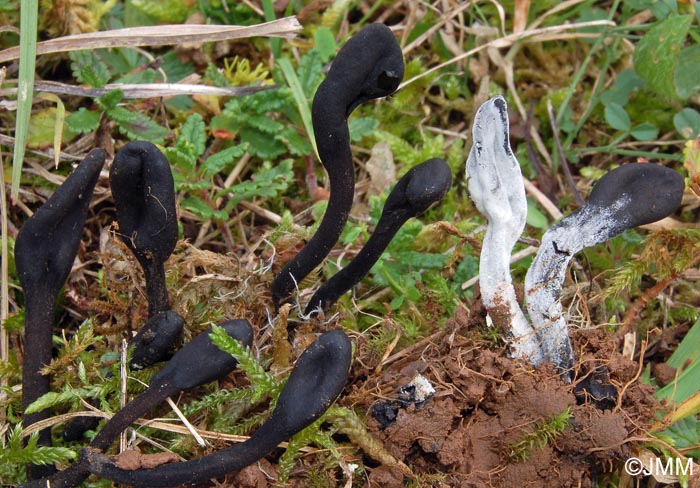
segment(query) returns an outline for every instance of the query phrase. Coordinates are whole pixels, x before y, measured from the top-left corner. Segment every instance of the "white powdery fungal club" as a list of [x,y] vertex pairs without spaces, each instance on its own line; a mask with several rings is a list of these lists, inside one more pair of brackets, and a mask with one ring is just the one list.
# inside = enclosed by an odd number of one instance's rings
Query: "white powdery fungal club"
[[479,282],[483,301],[492,323],[502,331],[507,331],[513,355],[527,359],[534,366],[542,361],[542,353],[534,330],[527,320],[518,304],[510,273],[510,258],[512,250],[524,228],[527,214],[527,204],[520,166],[511,149],[509,139],[509,125],[506,101],[499,96],[486,101],[479,109],[474,120],[473,133],[473,144],[467,160],[466,171],[470,196],[477,208],[489,221],[484,239],[480,259]]

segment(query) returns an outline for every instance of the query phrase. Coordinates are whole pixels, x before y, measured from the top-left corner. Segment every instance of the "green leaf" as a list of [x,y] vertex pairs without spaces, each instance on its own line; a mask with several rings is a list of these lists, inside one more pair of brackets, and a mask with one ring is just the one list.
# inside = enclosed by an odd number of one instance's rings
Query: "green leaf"
[[206,139],[206,130],[204,121],[201,115],[197,113],[194,113],[187,118],[180,131],[178,138],[178,143],[185,141],[190,144],[190,146],[193,150],[192,156],[193,155],[195,159],[202,155],[205,151]]
[[447,258],[445,255],[441,254],[422,252],[410,251],[405,251],[401,252],[395,252],[391,255],[403,265],[417,269],[441,269],[445,266]]
[[26,446],[22,447],[22,425],[15,425],[9,433],[7,440],[0,451],[0,465],[5,466],[13,465],[33,464],[46,465],[58,463],[62,463],[77,459],[77,453],[68,448],[58,447],[38,446],[38,433],[32,434],[26,442]]
[[300,81],[288,58],[280,58],[277,61],[280,68],[291,91],[310,141],[316,155],[318,155],[311,117],[311,113],[309,101]]
[[286,190],[290,181],[293,179],[291,160],[284,160],[276,166],[261,169],[252,177],[251,181],[245,181],[221,191],[219,195],[230,195],[230,199],[227,205],[228,208],[231,208],[240,202],[258,197],[274,198],[281,192]]
[[700,134],[700,114],[697,110],[690,108],[685,108],[675,115],[673,121],[676,129],[683,138],[690,139],[696,137]]
[[214,210],[208,204],[198,197],[194,196],[187,197],[181,202],[180,207],[184,210],[189,211],[205,219],[225,220],[229,217],[226,212]]
[[184,22],[187,18],[192,8],[191,6],[196,4],[193,2],[184,2],[181,0],[160,0],[156,2],[148,0],[131,0],[131,4],[136,8],[146,14],[156,19],[162,23],[179,24]]
[[359,142],[365,137],[372,135],[378,126],[378,121],[371,117],[357,117],[349,120],[348,124],[351,142]]
[[104,95],[96,100],[98,104],[103,110],[107,111],[111,109],[116,107],[118,103],[122,100],[123,96],[123,91],[118,89],[108,91],[105,95]]
[[209,178],[224,170],[235,161],[241,158],[248,148],[248,144],[240,144],[220,151],[207,158],[203,164],[204,171],[204,175]]
[[50,146],[54,140],[54,134],[57,123],[57,109],[54,107],[50,107],[32,114],[28,132],[26,146],[29,148],[40,149],[44,149]]
[[71,68],[73,75],[80,83],[89,85],[89,86],[98,88],[102,87],[108,83],[111,76],[108,66],[92,51],[84,50],[73,51],[68,54],[71,61]]
[[281,132],[277,134],[275,138],[285,144],[288,148],[291,154],[295,156],[302,156],[309,155],[313,149],[306,139],[302,136],[292,127],[285,127]]
[[614,102],[606,105],[604,111],[605,121],[613,128],[625,132],[629,131],[631,126],[631,120],[625,109],[620,105]]
[[643,141],[649,141],[657,139],[659,132],[658,127],[654,124],[650,122],[646,122],[639,124],[633,128],[630,133],[636,140]]
[[675,73],[674,82],[678,95],[683,98],[688,98],[700,91],[700,44],[696,44],[682,50],[679,56],[677,67]]
[[180,169],[185,173],[194,177],[194,169],[196,165],[196,158],[189,152],[185,151],[178,147],[170,147],[164,149],[164,154],[170,163],[172,165]]
[[121,132],[133,140],[145,140],[157,144],[162,144],[169,131],[156,123],[144,114],[135,112],[131,112],[122,106],[117,106],[107,111],[107,115],[116,122]]
[[326,27],[319,27],[314,34],[314,50],[318,51],[322,62],[325,63],[337,52],[337,45],[332,31]]
[[674,80],[677,68],[680,51],[693,19],[692,15],[672,15],[665,20],[652,27],[638,43],[634,52],[633,60],[636,71],[648,84],[651,89],[663,96],[669,98],[675,98],[679,97]]
[[534,201],[534,200],[527,198],[527,216],[526,223],[531,226],[537,228],[541,229],[545,229],[549,227],[549,222],[547,218],[539,209]]
[[81,107],[78,111],[71,114],[66,117],[65,122],[69,130],[75,133],[86,134],[98,130],[100,113],[96,111],[91,110]]
[[686,362],[700,359],[700,348],[698,348],[698,344],[700,344],[700,320],[698,320],[690,329],[669,359],[667,360],[667,364],[675,368],[681,368]]
[[249,150],[251,154],[265,160],[273,160],[287,151],[286,146],[281,142],[267,134],[251,127],[245,127],[240,130],[239,134],[241,141],[249,144]]
[[346,227],[340,239],[341,242],[345,245],[355,242],[359,237],[362,233],[363,229],[358,225],[353,227]]

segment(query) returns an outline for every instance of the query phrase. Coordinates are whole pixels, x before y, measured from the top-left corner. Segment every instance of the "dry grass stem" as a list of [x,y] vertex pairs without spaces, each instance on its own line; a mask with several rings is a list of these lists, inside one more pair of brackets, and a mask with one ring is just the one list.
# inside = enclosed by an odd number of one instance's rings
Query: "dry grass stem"
[[[277,37],[292,38],[302,28],[296,17],[292,16],[252,26],[201,25],[197,24],[165,25],[128,28],[66,36],[37,43],[37,55],[91,49],[142,46],[156,46],[172,44],[193,43],[221,41],[253,37]],[[0,63],[14,60],[19,58],[19,46],[0,51]]]

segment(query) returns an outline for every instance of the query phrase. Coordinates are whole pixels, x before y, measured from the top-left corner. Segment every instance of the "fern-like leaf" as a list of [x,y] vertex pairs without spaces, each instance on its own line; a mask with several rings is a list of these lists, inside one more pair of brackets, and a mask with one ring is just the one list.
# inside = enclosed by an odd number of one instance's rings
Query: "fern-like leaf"
[[97,88],[102,87],[110,81],[111,74],[107,65],[92,51],[82,50],[69,52],[69,56],[72,62],[71,67],[74,76],[79,82]]

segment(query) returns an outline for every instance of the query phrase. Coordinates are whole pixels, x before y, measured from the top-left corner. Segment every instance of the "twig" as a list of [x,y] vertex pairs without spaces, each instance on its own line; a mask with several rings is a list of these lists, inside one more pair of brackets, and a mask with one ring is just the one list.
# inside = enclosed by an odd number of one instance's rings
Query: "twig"
[[558,220],[562,218],[563,214],[561,212],[551,200],[531,182],[526,179],[523,180],[527,193],[529,194],[547,211],[554,220]]
[[585,202],[578,190],[575,183],[559,137],[559,131],[552,105],[551,99],[547,99],[547,111],[556,146],[567,183],[578,205],[583,206]]

